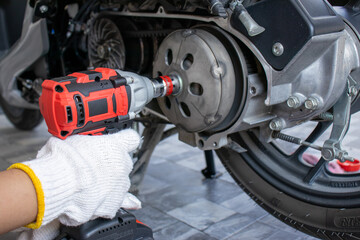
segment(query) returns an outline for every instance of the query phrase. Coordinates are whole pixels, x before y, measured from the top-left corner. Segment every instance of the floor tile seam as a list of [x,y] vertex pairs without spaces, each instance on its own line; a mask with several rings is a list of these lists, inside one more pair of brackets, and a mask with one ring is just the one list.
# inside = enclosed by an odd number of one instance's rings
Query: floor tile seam
[[177,223],[179,222],[175,222],[173,223],[172,223],[168,225],[164,226],[161,228],[153,232],[154,233],[160,232],[162,230],[168,227],[172,227],[171,226],[176,224]]
[[216,237],[206,233],[204,231],[200,231],[207,236],[208,236],[216,240],[220,240],[220,239]]
[[[237,231],[226,238],[222,240],[226,240],[241,232],[243,230],[253,224],[257,221],[266,216],[268,215],[263,215],[265,216],[262,216],[258,218],[255,219],[255,220],[241,228]],[[261,223],[263,223],[262,221]]]
[[[185,222],[184,222],[181,220],[173,216],[172,216],[165,211],[157,207],[152,205],[153,204],[147,204],[150,206],[154,209],[155,209],[171,218],[175,219],[176,221],[181,222],[187,225],[191,228],[193,228],[197,230],[199,230],[195,228]],[[176,222],[172,223],[174,224],[170,224],[163,227],[160,229],[165,229],[163,228],[168,227],[172,225],[178,223]],[[171,210],[168,211],[171,211],[175,209],[177,209],[175,208]],[[184,206],[187,205],[186,203]],[[178,208],[180,207],[176,207]],[[201,231],[200,229],[199,231]]]
[[218,223],[224,220],[232,217],[240,213],[234,212],[233,214],[229,216],[224,219],[220,220],[219,222],[215,222],[215,223],[200,231],[205,231],[213,225]]
[[[219,240],[219,239],[211,235],[204,232],[204,230],[197,229],[197,228],[190,225],[188,223],[176,218],[177,217],[174,217],[170,215],[167,215],[177,220],[177,222],[175,222],[164,227],[155,231],[154,233],[155,233],[159,232],[165,228],[170,227],[173,225],[178,224],[176,223],[180,222],[184,224],[190,228],[198,231],[212,238]],[[160,210],[156,208],[156,209],[160,211]]]
[[[155,207],[152,207],[160,211],[173,218],[180,222],[181,222],[187,225],[191,228],[195,229],[201,232],[203,232],[204,229],[199,229],[180,219],[167,213],[168,212],[163,212],[163,211]],[[172,211],[176,209],[181,208],[189,204],[186,204],[180,207],[177,207],[171,210],[168,211]]]

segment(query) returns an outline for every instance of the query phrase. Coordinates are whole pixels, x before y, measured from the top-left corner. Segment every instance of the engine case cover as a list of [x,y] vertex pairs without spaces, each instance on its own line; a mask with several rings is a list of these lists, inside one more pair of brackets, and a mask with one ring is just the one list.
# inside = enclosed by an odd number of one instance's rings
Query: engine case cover
[[177,96],[171,96],[158,99],[161,109],[171,122],[189,132],[201,132],[217,126],[222,123],[230,112],[235,98],[235,73],[231,58],[227,50],[220,40],[212,34],[202,29],[187,29],[173,32],[164,40],[159,49],[154,62],[154,69],[153,73],[154,77],[161,75],[176,75],[183,80],[183,91]]

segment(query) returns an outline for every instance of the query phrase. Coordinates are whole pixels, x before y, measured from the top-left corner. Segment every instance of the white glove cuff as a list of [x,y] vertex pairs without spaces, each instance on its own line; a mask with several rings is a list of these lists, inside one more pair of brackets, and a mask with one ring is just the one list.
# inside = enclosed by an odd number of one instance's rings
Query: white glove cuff
[[[36,222],[25,226],[32,229],[36,229],[48,223],[57,218],[63,213],[64,209],[71,201],[71,197],[74,193],[76,188],[73,186],[75,182],[74,176],[71,176],[72,171],[68,171],[66,164],[60,164],[56,165],[53,161],[57,159],[45,157],[22,163],[18,163],[11,166],[9,169],[15,168],[25,171],[31,179],[35,188],[37,196],[38,212]],[[54,170],[53,166],[58,166],[58,168]]]

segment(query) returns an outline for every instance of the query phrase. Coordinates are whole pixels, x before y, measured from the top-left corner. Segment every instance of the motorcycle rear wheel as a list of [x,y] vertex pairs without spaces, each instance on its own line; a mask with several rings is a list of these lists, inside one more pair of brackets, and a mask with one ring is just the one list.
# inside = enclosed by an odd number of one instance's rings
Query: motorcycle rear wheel
[[[326,167],[320,168],[317,175],[314,175],[310,183],[304,180],[316,166],[311,168],[296,161],[307,150],[303,146],[290,155],[283,154],[273,143],[264,143],[259,140],[256,131],[238,132],[230,137],[249,151],[245,152],[238,152],[229,148],[224,148],[217,150],[217,154],[229,173],[244,191],[259,205],[275,217],[294,228],[309,235],[323,239],[360,239],[360,190],[359,186],[360,175],[335,175],[330,173]],[[320,123],[307,140],[313,141],[327,129],[330,124]]]
[[1,95],[0,96],[0,105],[3,111],[11,123],[17,128],[21,130],[32,130],[42,122],[43,118],[39,110],[20,108],[12,106],[5,101]]

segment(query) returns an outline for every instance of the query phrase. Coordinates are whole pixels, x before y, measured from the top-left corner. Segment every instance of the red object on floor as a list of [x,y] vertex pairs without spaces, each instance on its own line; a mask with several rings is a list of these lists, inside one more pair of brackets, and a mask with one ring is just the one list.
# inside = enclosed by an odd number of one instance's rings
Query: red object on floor
[[338,160],[337,161],[338,163],[345,171],[350,172],[355,172],[360,170],[360,161],[356,159],[355,158],[354,162],[349,161],[341,162]]

